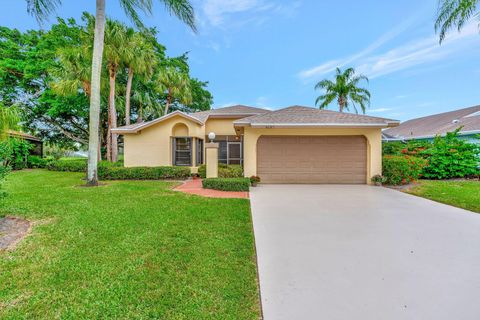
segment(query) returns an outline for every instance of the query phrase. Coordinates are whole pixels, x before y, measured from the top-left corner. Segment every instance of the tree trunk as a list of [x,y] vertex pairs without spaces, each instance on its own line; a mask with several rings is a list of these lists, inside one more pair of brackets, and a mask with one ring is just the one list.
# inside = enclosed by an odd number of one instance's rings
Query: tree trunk
[[107,146],[107,160],[112,162],[116,162],[118,158],[118,135],[110,131],[117,127],[117,117],[115,103],[115,84],[116,80],[117,66],[111,65],[109,68],[109,83],[110,91],[109,95],[108,118],[108,123]]
[[143,106],[141,102],[139,102],[139,108],[137,120],[136,122],[139,123],[143,122]]
[[169,87],[166,101],[165,111],[164,109],[164,115],[167,115],[169,111],[169,106],[171,103],[172,97],[171,90]]
[[342,113],[345,106],[345,102],[346,102],[344,97],[339,97],[338,100],[339,108],[339,112]]
[[101,84],[101,76],[102,60],[104,44],[105,22],[105,0],[96,0],[96,16],[95,25],[94,44],[92,60],[90,107],[89,114],[89,139],[88,160],[87,181],[87,185],[94,186],[98,185],[98,162],[99,132],[100,110],[101,94],[100,90]]
[[133,70],[130,66],[128,69],[128,77],[126,89],[125,109],[125,121],[126,125],[130,125],[130,107],[131,89],[133,80],[134,72]]

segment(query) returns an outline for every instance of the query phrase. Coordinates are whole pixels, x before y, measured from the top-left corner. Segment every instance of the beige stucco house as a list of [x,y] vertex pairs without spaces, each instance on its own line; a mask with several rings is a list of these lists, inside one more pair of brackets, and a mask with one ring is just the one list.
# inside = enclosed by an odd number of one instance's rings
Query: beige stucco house
[[126,167],[147,166],[189,166],[194,173],[205,160],[205,143],[209,142],[208,134],[214,132],[216,137],[213,141],[219,144],[218,161],[222,163],[243,165],[246,178],[255,174],[265,183],[329,183],[362,184],[369,183],[372,176],[381,173],[382,166],[381,143],[381,131],[385,128],[397,126],[399,122],[395,120],[298,106],[294,106],[274,111],[258,108],[239,105],[189,114],[177,111],[152,121],[117,128],[115,132],[124,135],[124,159]]

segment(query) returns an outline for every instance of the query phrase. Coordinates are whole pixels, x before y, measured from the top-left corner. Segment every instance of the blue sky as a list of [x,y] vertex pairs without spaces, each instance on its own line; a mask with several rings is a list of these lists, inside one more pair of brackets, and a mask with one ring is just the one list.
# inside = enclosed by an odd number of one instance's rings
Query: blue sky
[[[210,82],[209,87],[214,96],[214,106],[219,107],[234,104],[244,104],[274,109],[295,104],[313,106],[318,93],[313,90],[316,81],[331,77],[334,67],[353,67],[370,78],[368,88],[372,94],[371,106],[367,114],[405,120],[416,117],[480,104],[480,37],[476,22],[469,25],[460,33],[453,31],[441,47],[433,29],[437,0],[368,1],[344,0],[293,0],[289,1],[269,0],[192,0],[196,11],[199,28],[198,34],[194,34],[179,22],[165,13],[161,5],[157,3],[152,17],[145,17],[145,24],[158,27],[160,42],[167,46],[169,55],[174,56],[189,51],[192,75]],[[27,15],[25,0],[1,0],[0,20],[2,25],[23,30],[39,27],[34,18]],[[58,12],[58,16],[79,18],[82,11],[94,12],[94,0],[82,1],[63,0],[63,6]],[[115,0],[107,0],[107,12],[110,17],[128,22]],[[336,111],[336,104],[329,108]]]

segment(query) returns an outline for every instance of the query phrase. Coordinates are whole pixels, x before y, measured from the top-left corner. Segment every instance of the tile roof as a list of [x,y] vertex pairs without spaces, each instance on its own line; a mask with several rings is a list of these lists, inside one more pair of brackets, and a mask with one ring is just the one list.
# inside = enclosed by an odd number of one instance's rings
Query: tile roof
[[463,126],[460,132],[464,134],[480,132],[480,106],[466,108],[452,111],[433,115],[414,119],[404,122],[398,127],[385,130],[385,133],[391,136],[404,139],[425,138],[429,138],[438,135],[443,135],[449,132],[451,132]]
[[135,133],[157,123],[161,122],[173,116],[178,115],[195,121],[203,125],[209,117],[245,117],[270,112],[269,110],[241,105],[233,106],[192,113],[187,113],[180,111],[175,111],[159,118],[150,121],[137,123],[126,126],[118,127],[112,130],[112,132],[119,133]]
[[8,133],[11,137],[17,137],[29,140],[38,141],[43,141],[39,138],[34,136],[23,132],[11,130],[9,130]]
[[241,126],[247,125],[254,126],[268,126],[272,125],[279,126],[377,126],[384,127],[398,125],[399,121],[390,119],[347,113],[343,113],[327,110],[321,110],[316,108],[301,106],[292,106],[283,109],[234,121],[234,125]]
[[232,116],[234,117],[237,116],[248,116],[266,113],[271,111],[265,109],[254,107],[247,106],[243,105],[235,105],[232,106],[204,111],[192,113],[190,115],[199,119],[200,121],[205,122],[209,117]]

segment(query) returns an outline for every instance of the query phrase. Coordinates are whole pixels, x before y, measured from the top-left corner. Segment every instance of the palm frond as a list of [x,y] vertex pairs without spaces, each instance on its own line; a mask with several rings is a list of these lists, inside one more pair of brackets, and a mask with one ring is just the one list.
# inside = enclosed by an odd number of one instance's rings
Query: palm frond
[[139,16],[138,11],[141,11],[146,14],[151,14],[152,10],[152,0],[119,0],[120,4],[128,18],[130,18],[137,27],[141,29],[145,29],[145,27]]
[[330,80],[326,79],[319,82],[315,85],[315,90],[324,89],[330,88],[335,86],[334,82],[333,82]]
[[437,13],[437,18],[435,24],[435,30],[439,35],[439,41],[441,44],[444,40],[448,31],[454,27],[456,27],[459,32],[463,27],[469,20],[472,16],[476,15],[476,11],[479,0],[440,0]]
[[189,0],[158,0],[164,3],[166,9],[170,14],[175,16],[190,27],[194,32],[197,32],[194,9]]
[[[329,94],[322,95],[316,98],[315,105],[318,105],[320,109],[325,109],[331,102],[335,100],[336,96],[336,94],[334,93],[327,93]],[[319,104],[320,102],[320,106]]]
[[48,19],[49,16],[55,12],[57,8],[61,5],[62,1],[60,0],[26,0],[27,4],[27,12],[31,15],[35,17],[40,24]]
[[20,115],[18,110],[14,107],[6,107],[1,104],[0,105],[0,141],[6,139],[10,130],[15,130],[19,128],[18,124],[20,121]]

